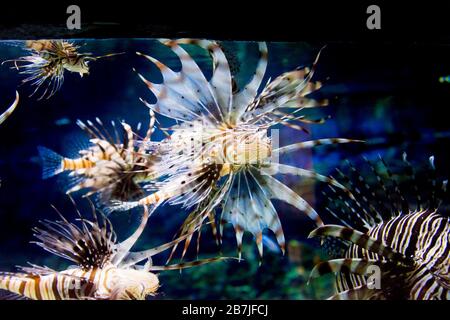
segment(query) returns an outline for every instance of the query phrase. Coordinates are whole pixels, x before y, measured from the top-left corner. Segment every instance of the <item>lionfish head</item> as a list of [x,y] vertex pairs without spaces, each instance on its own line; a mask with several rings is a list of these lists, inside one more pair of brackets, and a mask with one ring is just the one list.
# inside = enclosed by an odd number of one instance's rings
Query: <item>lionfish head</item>
[[267,134],[267,130],[262,130],[254,132],[250,134],[244,132],[234,138],[233,160],[236,164],[243,165],[250,164],[254,164],[267,161],[270,157],[272,149],[271,141]]
[[69,71],[72,72],[77,73],[79,74],[81,78],[85,75],[89,75],[89,68],[88,62],[85,57],[81,56],[82,57],[73,61],[70,61],[64,64],[64,68]]

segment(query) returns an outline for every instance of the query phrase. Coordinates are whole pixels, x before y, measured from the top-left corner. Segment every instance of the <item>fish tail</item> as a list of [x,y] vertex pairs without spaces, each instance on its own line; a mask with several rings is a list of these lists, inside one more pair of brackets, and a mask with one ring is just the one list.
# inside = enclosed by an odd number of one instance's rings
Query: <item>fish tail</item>
[[51,150],[42,146],[38,146],[38,150],[42,163],[42,178],[45,179],[49,178],[63,172],[64,168],[63,166],[64,160],[62,156]]

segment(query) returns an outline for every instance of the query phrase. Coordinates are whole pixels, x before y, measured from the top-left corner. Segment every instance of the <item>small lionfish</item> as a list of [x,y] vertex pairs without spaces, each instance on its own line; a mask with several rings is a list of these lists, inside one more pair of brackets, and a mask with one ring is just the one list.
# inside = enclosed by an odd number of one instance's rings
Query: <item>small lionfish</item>
[[[267,45],[259,42],[260,57],[254,76],[241,91],[233,91],[233,81],[228,62],[220,46],[215,41],[183,39],[175,41],[161,40],[163,44],[171,48],[181,61],[181,70],[177,73],[151,56],[138,53],[156,65],[162,73],[163,84],[152,83],[139,74],[140,77],[157,98],[156,104],[150,104],[141,99],[149,108],[157,113],[178,121],[172,128],[170,136],[158,144],[158,153],[162,159],[156,166],[158,172],[163,172],[167,175],[159,184],[155,184],[156,192],[135,202],[121,203],[111,209],[121,210],[140,205],[158,205],[165,201],[175,204],[182,204],[185,208],[196,207],[183,226],[181,233],[197,229],[207,217],[215,217],[215,211],[221,204],[220,234],[225,223],[232,223],[235,229],[240,257],[243,232],[250,231],[255,237],[260,256],[263,252],[262,231],[267,228],[274,232],[278,243],[284,252],[285,241],[279,217],[270,199],[279,199],[292,205],[304,212],[319,226],[323,224],[315,210],[300,196],[273,176],[277,174],[290,174],[296,176],[318,179],[340,188],[345,188],[334,179],[303,169],[270,161],[273,157],[322,144],[347,143],[355,140],[333,138],[302,142],[278,148],[273,148],[269,129],[278,124],[285,124],[297,129],[304,129],[300,124],[316,122],[296,113],[304,109],[328,105],[326,100],[315,100],[305,96],[321,88],[320,82],[311,82],[318,56],[311,69],[303,68],[285,73],[269,82],[258,96],[258,90],[264,77],[268,59]],[[180,44],[195,44],[209,51],[213,60],[213,71],[211,79],[207,81],[201,69]],[[147,145],[153,147],[155,143],[150,141]]]
[[16,90],[16,96],[15,100],[8,109],[1,114],[0,115],[0,124],[1,124],[10,116],[17,106],[19,102],[19,94]]
[[90,53],[78,53],[79,46],[64,40],[27,40],[25,44],[26,49],[30,52],[30,55],[11,60],[4,61],[2,64],[6,62],[10,62],[14,63],[13,69],[21,70],[20,73],[27,76],[21,83],[31,82],[31,86],[37,86],[30,96],[32,96],[38,92],[42,85],[46,84],[43,93],[38,99],[49,98],[55,94],[61,87],[63,83],[65,70],[77,73],[82,77],[89,74],[89,62],[103,58],[117,55],[122,53],[117,53],[100,56],[94,56]]
[[[142,300],[151,295],[155,295],[159,286],[158,276],[151,271],[174,270],[183,269],[225,259],[225,258],[211,258],[177,264],[161,266],[152,266],[152,256],[166,250],[183,239],[183,237],[154,248],[138,252],[129,252],[145,228],[149,215],[148,209],[144,206],[144,213],[140,225],[130,237],[123,242],[117,243],[116,236],[110,221],[103,214],[99,220],[93,204],[91,203],[93,220],[86,220],[77,209],[80,225],[68,221],[62,214],[57,211],[61,220],[57,221],[44,220],[42,228],[34,228],[35,236],[38,240],[36,244],[51,253],[74,262],[76,265],[62,271],[53,270],[47,267],[32,265],[28,267],[22,267],[20,272],[14,273],[0,272],[0,289],[6,290],[13,294],[10,298],[16,299],[25,298],[36,300],[96,299],[119,300]],[[146,260],[145,266],[137,264]]]
[[397,179],[381,158],[383,172],[370,162],[366,160],[373,173],[373,184],[366,179],[350,164],[351,175],[347,178],[340,170],[339,173],[348,184],[355,197],[353,201],[334,189],[329,197],[329,211],[341,221],[343,225],[325,225],[313,231],[310,236],[319,236],[336,241],[338,239],[347,243],[344,256],[318,264],[311,273],[312,278],[333,272],[337,273],[336,281],[337,293],[331,299],[408,299],[413,300],[450,299],[450,222],[447,209],[443,207],[443,197],[447,195],[447,180],[438,179],[435,172],[434,157],[430,157],[431,170],[426,170],[425,176],[421,180],[404,154],[407,174],[401,173]]
[[[139,183],[152,179],[152,162],[156,160],[153,154],[145,153],[142,146],[136,149],[134,133],[129,125],[124,122],[121,123],[124,131],[123,138],[120,138],[115,123],[111,122],[113,129],[113,135],[108,132],[100,119],[96,118],[97,126],[89,120],[86,124],[81,121],[76,122],[90,137],[91,146],[79,151],[80,157],[76,158],[66,158],[44,147],[38,147],[43,167],[43,178],[45,179],[66,171],[70,171],[69,177],[71,181],[66,192],[70,193],[85,189],[89,190],[84,196],[88,196],[95,193],[98,197],[101,205],[108,205],[110,200],[117,200],[126,201],[140,198],[145,194],[139,185]],[[149,140],[154,129],[154,115],[151,111],[149,128],[145,136],[142,140],[144,143]]]

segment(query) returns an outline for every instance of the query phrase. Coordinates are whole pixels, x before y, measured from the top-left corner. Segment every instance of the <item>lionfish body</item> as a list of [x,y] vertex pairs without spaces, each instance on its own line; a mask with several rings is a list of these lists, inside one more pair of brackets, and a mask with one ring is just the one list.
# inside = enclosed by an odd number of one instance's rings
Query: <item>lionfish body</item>
[[16,90],[16,97],[14,101],[8,109],[1,114],[0,115],[0,124],[2,124],[13,112],[17,106],[19,102],[19,94]]
[[[330,206],[330,211],[344,222],[345,226],[335,225],[325,225],[312,232],[311,236],[330,237],[350,242],[343,257],[319,264],[314,269],[311,276],[316,277],[326,273],[337,272],[336,280],[337,294],[331,298],[338,299],[404,299],[415,300],[450,299],[450,223],[448,215],[443,214],[442,201],[437,199],[445,194],[447,181],[439,183],[435,177],[433,158],[431,158],[432,176],[427,182],[407,181],[402,184],[393,178],[391,170],[386,167],[385,178],[370,164],[377,178],[376,190],[359,176],[355,177],[361,184],[353,183],[352,191],[359,188],[360,192],[355,192],[356,201],[348,200],[346,204],[342,204],[346,199],[335,193],[332,197],[335,207]],[[415,202],[411,200],[405,190],[408,184],[414,191]],[[380,270],[378,288],[372,275],[374,270]],[[424,194],[419,188],[428,192],[429,201]],[[354,218],[345,218],[347,214]],[[362,194],[362,189],[369,192]]]
[[[38,147],[43,163],[43,179],[48,178],[67,170],[72,181],[66,191],[70,193],[82,190],[89,190],[85,195],[97,194],[102,205],[107,205],[109,201],[114,200],[124,201],[142,197],[144,193],[139,184],[151,180],[153,173],[151,169],[155,156],[135,147],[135,140],[134,133],[128,124],[122,123],[124,133],[121,139],[113,121],[114,134],[110,134],[103,126],[102,122],[97,118],[97,124],[104,130],[100,130],[95,124],[89,121],[86,124],[78,120],[78,125],[89,135],[91,144],[88,148],[79,151],[80,158],[69,158],[63,157],[44,147]],[[153,129],[153,120],[150,120],[150,127],[144,140],[149,139]]]
[[[35,228],[36,236],[39,241],[35,244],[54,254],[74,262],[76,265],[62,271],[56,271],[49,268],[36,266],[24,267],[17,273],[0,272],[0,288],[16,295],[11,298],[25,298],[37,300],[94,299],[99,300],[141,300],[150,295],[155,295],[159,286],[159,281],[155,271],[182,269],[224,259],[222,258],[212,258],[170,265],[160,266],[152,266],[152,256],[166,250],[185,238],[179,238],[154,248],[138,252],[129,251],[138,239],[145,227],[150,213],[146,207],[140,224],[133,234],[123,242],[117,243],[115,233],[109,220],[104,216],[99,220],[92,203],[93,220],[88,220],[80,215],[81,226],[70,222],[60,215],[61,221],[51,221],[47,220],[43,222],[44,228]],[[137,265],[145,260],[145,265]]]
[[[41,270],[28,273],[21,273],[3,274],[0,279],[0,288],[23,297],[34,300],[58,300],[91,299],[125,300],[141,298],[156,293],[159,283],[157,276],[153,273],[136,270],[123,270],[112,265],[108,264],[102,268],[93,268],[89,270],[84,270],[81,268],[73,268],[60,272]],[[121,290],[116,287],[128,287],[132,282],[136,282],[132,289]]]
[[[214,216],[215,211],[221,204],[221,231],[224,223],[232,223],[235,229],[240,255],[243,231],[249,231],[255,236],[260,255],[262,255],[262,231],[267,228],[274,232],[280,247],[284,250],[284,236],[278,215],[270,199],[279,199],[292,205],[304,212],[319,225],[323,224],[319,216],[307,202],[292,190],[272,176],[276,174],[289,174],[322,180],[341,188],[334,180],[304,169],[276,163],[271,159],[285,153],[320,144],[351,142],[347,139],[326,139],[304,142],[279,148],[272,145],[270,128],[278,124],[285,124],[295,128],[303,128],[297,123],[312,123],[304,116],[294,115],[302,109],[327,105],[327,100],[318,101],[305,96],[320,88],[320,83],[311,81],[313,70],[305,68],[286,73],[268,83],[259,96],[258,91],[264,76],[267,64],[267,47],[265,43],[259,43],[260,58],[254,76],[242,90],[233,90],[234,83],[226,57],[218,44],[211,41],[187,40],[161,41],[179,57],[182,66],[180,72],[175,72],[155,58],[138,53],[154,63],[162,73],[163,84],[152,83],[138,74],[158,100],[154,105],[143,101],[151,110],[175,120],[179,123],[169,128],[172,132],[169,137],[159,144],[158,151],[162,159],[160,171],[167,175],[159,184],[156,192],[136,202],[119,205],[115,208],[127,209],[137,205],[158,205],[164,201],[194,208],[193,213],[183,226],[182,231],[194,230],[201,225],[206,217]],[[213,60],[213,73],[209,82],[195,61],[179,44],[195,44],[209,51]]]
[[82,77],[89,74],[89,62],[94,61],[100,58],[112,56],[117,54],[110,54],[103,56],[94,57],[91,53],[82,53],[78,52],[79,46],[67,41],[61,40],[28,40],[25,44],[26,49],[30,52],[30,55],[11,60],[5,61],[14,63],[13,68],[21,71],[19,72],[27,77],[21,83],[31,83],[35,88],[31,95],[32,96],[38,92],[42,87],[43,91],[38,100],[51,97],[60,89],[64,81],[64,74],[65,70],[72,72],[77,73]]

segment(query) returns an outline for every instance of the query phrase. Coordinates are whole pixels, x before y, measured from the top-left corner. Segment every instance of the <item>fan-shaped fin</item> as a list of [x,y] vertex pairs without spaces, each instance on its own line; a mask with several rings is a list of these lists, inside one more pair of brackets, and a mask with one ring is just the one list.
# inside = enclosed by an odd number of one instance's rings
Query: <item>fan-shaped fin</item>
[[220,46],[216,42],[207,40],[185,39],[178,39],[176,43],[183,44],[192,44],[197,45],[210,52],[213,59],[213,73],[209,82],[211,86],[222,113],[227,122],[231,112],[232,100],[232,81],[231,74],[227,59]]
[[84,269],[89,269],[95,266],[102,267],[105,263],[109,261],[114,252],[115,235],[111,224],[107,218],[103,216],[102,222],[100,225],[94,208],[92,208],[93,221],[85,220],[78,211],[81,223],[81,229],[75,224],[70,222],[57,211],[62,220],[58,221],[43,220],[43,228],[34,228],[35,236],[39,241],[34,242],[45,250],[74,262]]

